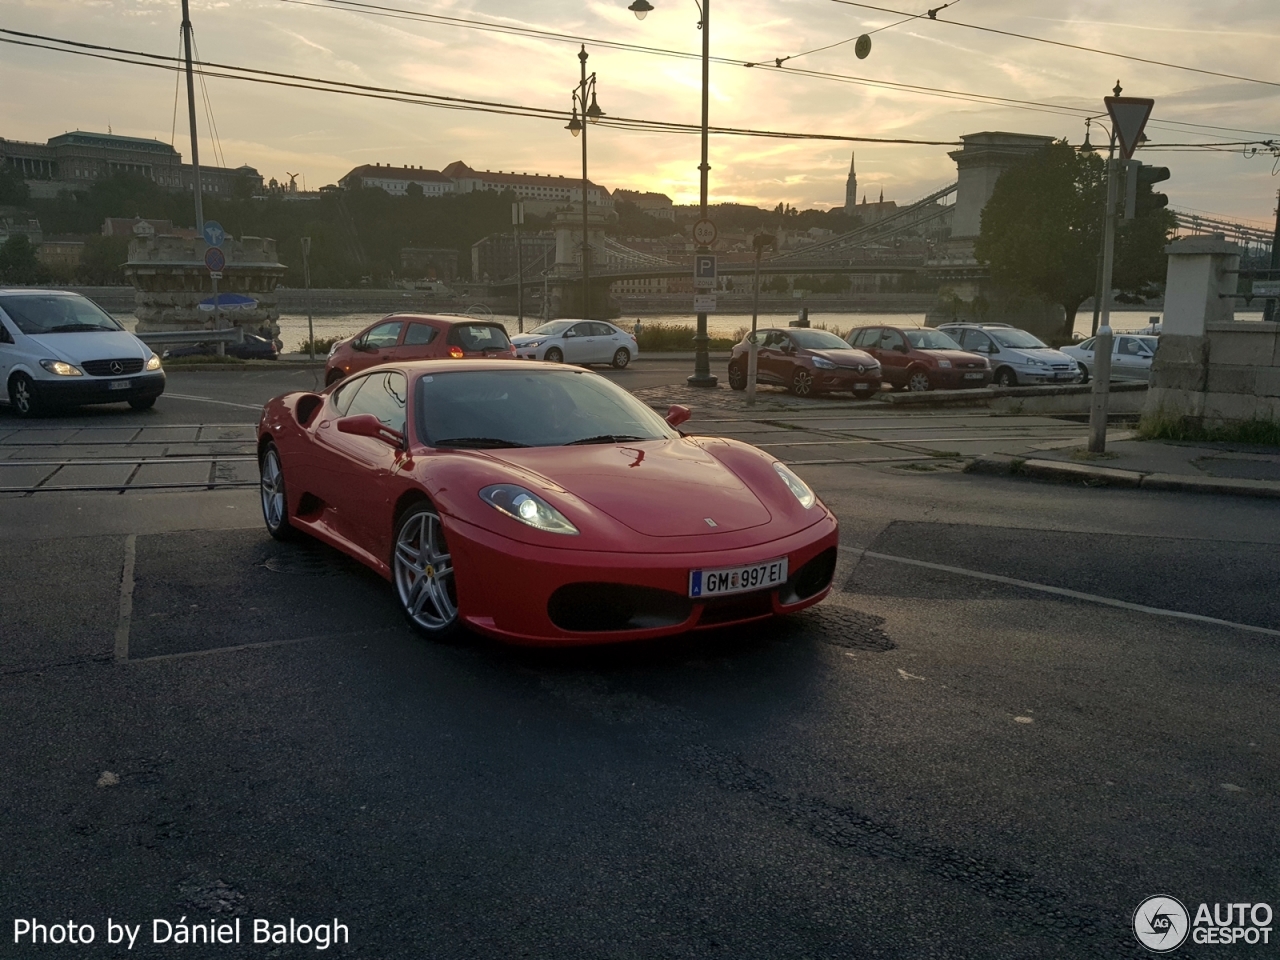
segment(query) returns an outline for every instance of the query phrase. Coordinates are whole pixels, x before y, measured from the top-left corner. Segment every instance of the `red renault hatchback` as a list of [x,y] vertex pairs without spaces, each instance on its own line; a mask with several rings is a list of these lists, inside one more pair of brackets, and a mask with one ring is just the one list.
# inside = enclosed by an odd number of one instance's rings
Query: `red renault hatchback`
[[325,369],[325,384],[329,385],[352,374],[382,363],[432,359],[464,358],[515,359],[515,351],[505,329],[500,323],[466,317],[407,314],[397,314],[386,317],[347,340],[336,342],[331,349]]

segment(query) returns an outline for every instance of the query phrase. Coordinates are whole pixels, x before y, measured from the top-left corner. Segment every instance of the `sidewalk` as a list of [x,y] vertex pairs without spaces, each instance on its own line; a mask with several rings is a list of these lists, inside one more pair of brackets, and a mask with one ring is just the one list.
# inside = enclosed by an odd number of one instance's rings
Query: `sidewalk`
[[1242,444],[1203,442],[1147,441],[1134,439],[1132,434],[1111,434],[1108,439],[1106,454],[1090,455],[1084,445],[1074,442],[1046,446],[1029,454],[995,454],[975,458],[966,468],[966,472],[1014,476],[1087,485],[1249,496],[1280,499],[1280,449]]

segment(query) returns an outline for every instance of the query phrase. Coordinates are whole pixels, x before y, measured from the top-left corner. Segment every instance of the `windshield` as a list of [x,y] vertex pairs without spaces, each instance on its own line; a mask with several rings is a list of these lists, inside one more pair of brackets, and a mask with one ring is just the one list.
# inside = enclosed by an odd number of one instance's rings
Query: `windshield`
[[29,335],[69,332],[102,331],[120,331],[124,328],[108,314],[87,298],[71,295],[48,294],[44,295],[17,295],[0,297],[0,305],[22,333]]
[[787,331],[800,348],[828,350],[853,349],[850,345],[837,336],[827,331],[810,329],[792,329]]
[[532,334],[547,336],[555,336],[561,334],[578,321],[572,320],[559,320],[542,324],[531,331]]
[[935,330],[920,329],[905,332],[911,347],[919,349],[960,350],[960,345],[946,334]]
[[428,445],[479,448],[562,445],[579,442],[610,442],[672,438],[679,436],[654,411],[603,377],[582,371],[559,371],[471,370],[421,376],[416,394],[420,440]]
[[1027,349],[1046,348],[1048,346],[1028,332],[1014,328],[1004,329],[988,329],[984,330],[999,346],[1006,347]]
[[465,351],[476,352],[487,350],[507,350],[510,344],[505,328],[496,324],[473,323],[475,324],[459,324],[452,327],[447,338],[448,343],[462,347]]

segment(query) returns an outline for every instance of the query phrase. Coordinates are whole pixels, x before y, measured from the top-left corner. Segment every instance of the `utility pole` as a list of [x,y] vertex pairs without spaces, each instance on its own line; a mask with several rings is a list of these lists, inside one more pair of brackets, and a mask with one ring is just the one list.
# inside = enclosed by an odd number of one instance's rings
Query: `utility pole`
[[[1280,277],[1275,276],[1275,272],[1280,268],[1280,190],[1277,194],[1276,222],[1269,262],[1271,274],[1268,280],[1280,280]],[[1274,321],[1277,316],[1277,299],[1268,299],[1265,306],[1263,320],[1268,321]]]
[[587,128],[588,124],[586,96],[587,88],[586,66],[588,55],[583,44],[578,55],[581,67],[580,96],[583,115],[582,122],[582,220],[583,234],[582,238],[583,304],[583,318],[589,318],[589,299],[590,295],[589,276],[590,254],[588,224]]
[[182,0],[182,30],[185,53],[185,67],[191,144],[196,230],[198,234],[203,232],[204,223],[202,204],[201,170],[199,160],[194,91],[192,56],[192,26],[189,14],[189,0]]
[[759,233],[752,239],[755,252],[752,320],[749,344],[746,395],[746,404],[755,405],[758,367],[758,345],[756,336],[760,285],[760,267],[762,252],[765,247],[772,247],[775,243],[775,236]]
[[311,362],[315,360],[315,342],[312,313],[312,308],[309,293],[309,253],[311,245],[311,239],[309,236],[300,238],[304,269],[304,286],[307,305],[307,311],[309,342],[309,354]]
[[512,204],[512,220],[514,233],[517,273],[517,301],[518,333],[524,333],[523,324],[523,273],[521,240],[519,226],[523,224],[524,218],[524,206],[522,201],[518,201]]
[[1113,333],[1110,324],[1111,281],[1113,273],[1115,228],[1115,210],[1117,198],[1116,167],[1114,156],[1115,138],[1113,134],[1107,162],[1107,185],[1100,312],[1100,321],[1094,346],[1095,363],[1091,405],[1089,451],[1095,453],[1105,452],[1113,339]]
[[[710,169],[708,159],[709,117],[709,66],[710,0],[700,0],[702,44],[701,140],[700,187],[700,220],[708,220],[708,174]],[[695,350],[695,372],[685,381],[692,386],[711,388],[717,386],[718,378],[711,374],[708,349],[709,339],[706,312],[700,312],[696,315]],[[700,253],[710,253],[710,247],[698,247]]]

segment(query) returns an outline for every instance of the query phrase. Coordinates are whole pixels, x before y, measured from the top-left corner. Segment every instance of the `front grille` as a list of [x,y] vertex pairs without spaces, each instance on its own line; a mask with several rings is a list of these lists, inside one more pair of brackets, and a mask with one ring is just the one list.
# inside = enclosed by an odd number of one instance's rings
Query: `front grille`
[[982,363],[976,362],[967,362],[965,363],[961,363],[960,366],[965,369],[973,369],[980,368],[984,366]]
[[705,606],[698,622],[700,626],[715,624],[723,624],[767,616],[773,612],[772,599],[772,591],[765,591],[708,601]]
[[837,552],[836,547],[831,547],[819,554],[794,573],[779,591],[780,601],[785,604],[797,603],[815,595],[830,585],[835,571]]
[[1067,364],[1053,364],[1051,369],[1058,370],[1067,370],[1071,369],[1071,365]]
[[85,372],[93,376],[114,376],[138,373],[143,369],[143,360],[138,358],[121,358],[119,359],[97,360],[84,361],[81,365]]

